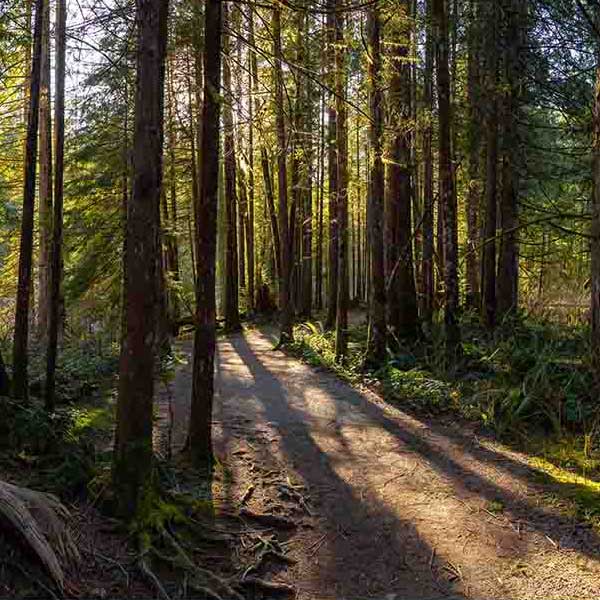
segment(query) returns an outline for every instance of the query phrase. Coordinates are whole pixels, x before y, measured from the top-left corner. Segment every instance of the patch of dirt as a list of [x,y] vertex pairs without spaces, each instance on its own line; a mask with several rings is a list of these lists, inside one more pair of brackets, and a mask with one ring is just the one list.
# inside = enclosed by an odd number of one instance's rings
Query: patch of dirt
[[[387,404],[370,391],[354,389],[331,374],[316,370],[273,348],[273,339],[268,333],[253,331],[221,339],[218,345],[215,414],[216,451],[231,471],[220,505],[244,505],[252,512],[275,514],[294,521],[296,529],[276,536],[293,562],[260,571],[260,576],[294,585],[299,599],[368,597],[408,599],[444,597],[494,599],[584,600],[600,597],[600,540],[595,532],[552,509],[542,500],[546,489],[534,480],[525,456],[480,438],[466,424],[422,421]],[[171,386],[174,421],[172,441],[175,449],[185,441],[191,384],[191,360],[178,373]],[[190,356],[193,344],[183,341],[179,349]]]

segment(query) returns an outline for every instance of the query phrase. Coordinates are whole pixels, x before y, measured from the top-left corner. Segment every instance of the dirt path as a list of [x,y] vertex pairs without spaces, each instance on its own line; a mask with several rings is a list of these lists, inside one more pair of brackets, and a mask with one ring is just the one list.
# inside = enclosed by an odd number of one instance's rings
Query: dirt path
[[[592,530],[557,514],[543,497],[547,490],[534,482],[525,457],[477,437],[467,426],[424,422],[385,404],[373,393],[355,390],[330,374],[313,369],[273,348],[273,340],[265,333],[254,331],[220,340],[218,347],[216,417],[217,452],[232,469],[232,478],[226,494],[237,503],[251,483],[257,488],[249,502],[250,509],[277,511],[282,499],[275,482],[288,479],[307,501],[306,507],[299,505],[294,516],[299,528],[285,546],[297,563],[277,576],[298,588],[298,598],[382,598],[391,599],[443,598],[581,600],[600,597],[600,540]],[[189,406],[191,366],[182,367],[173,382],[176,446],[182,443]],[[184,342],[180,348],[189,355],[192,342]]]

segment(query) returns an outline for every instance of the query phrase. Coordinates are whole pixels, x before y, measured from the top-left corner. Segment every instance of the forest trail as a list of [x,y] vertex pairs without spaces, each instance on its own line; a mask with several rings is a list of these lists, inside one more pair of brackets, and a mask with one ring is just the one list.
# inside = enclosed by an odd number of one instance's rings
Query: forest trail
[[[232,474],[226,500],[238,504],[251,485],[256,488],[246,505],[255,512],[275,512],[284,506],[282,480],[298,491],[293,519],[297,524],[296,533],[286,543],[287,554],[298,561],[276,577],[297,587],[299,598],[381,598],[392,599],[443,598],[581,600],[600,597],[600,539],[591,529],[562,515],[550,505],[549,488],[537,483],[525,457],[479,437],[466,424],[424,422],[389,405],[370,391],[354,389],[329,373],[308,366],[282,352],[272,350],[274,338],[268,332],[253,330],[218,340],[215,410],[216,453],[226,459]],[[188,364],[179,369],[172,384],[175,449],[183,443],[190,398],[192,341],[182,341],[178,349],[188,355]]]

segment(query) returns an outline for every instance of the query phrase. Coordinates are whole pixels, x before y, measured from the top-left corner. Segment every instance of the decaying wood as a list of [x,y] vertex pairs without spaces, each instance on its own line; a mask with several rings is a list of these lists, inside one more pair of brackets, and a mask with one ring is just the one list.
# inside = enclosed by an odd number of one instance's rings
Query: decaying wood
[[60,590],[64,588],[64,578],[63,563],[79,559],[79,553],[70,535],[66,525],[70,516],[68,511],[57,498],[49,494],[15,486],[5,482],[0,482],[0,528],[5,529],[17,535],[20,543],[26,545],[38,558]]

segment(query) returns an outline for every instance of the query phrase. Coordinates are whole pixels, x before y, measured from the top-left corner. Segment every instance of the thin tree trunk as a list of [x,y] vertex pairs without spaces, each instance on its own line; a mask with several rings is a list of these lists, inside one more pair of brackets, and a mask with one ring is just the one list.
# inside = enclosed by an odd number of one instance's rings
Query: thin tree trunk
[[202,159],[199,166],[198,198],[196,228],[196,255],[203,258],[197,263],[198,275],[196,282],[196,325],[194,343],[192,393],[188,440],[188,446],[193,464],[208,473],[212,471],[213,456],[212,445],[212,409],[214,393],[214,359],[216,344],[216,312],[215,291],[217,220],[219,185],[219,155],[221,68],[221,46],[222,4],[220,0],[207,0],[204,4],[204,88],[201,126],[202,130],[200,151]]
[[137,0],[138,36],[136,101],[133,158],[133,193],[128,205],[127,226],[128,245],[125,268],[127,272],[126,334],[121,354],[116,438],[113,467],[113,483],[116,489],[117,513],[131,518],[150,492],[152,468],[152,434],[155,350],[158,236],[160,191],[162,179],[163,117],[163,98],[168,8],[168,0]]
[[382,43],[382,27],[379,7],[376,3],[369,11],[368,20],[370,59],[369,65],[370,101],[370,140],[373,156],[370,175],[370,184],[368,192],[368,223],[369,235],[367,247],[371,249],[370,266],[370,284],[371,290],[369,312],[370,322],[369,345],[369,360],[380,366],[386,358],[386,297],[384,245],[383,241],[384,197],[384,170],[382,157],[383,133],[383,95],[382,88],[383,82],[381,49]]
[[444,235],[444,266],[446,351],[450,367],[460,354],[460,331],[458,321],[459,298],[458,277],[457,201],[453,181],[453,174],[451,152],[451,120],[450,87],[448,57],[448,25],[446,0],[433,0],[432,16],[436,27],[437,57],[437,81],[439,112],[439,158],[440,204],[443,209]]
[[[338,184],[337,153],[337,105],[334,93],[330,93],[328,100],[328,134],[327,138],[328,152],[328,201],[329,223],[328,268],[328,284],[327,315],[325,323],[325,329],[332,329],[336,321],[338,289],[338,215],[337,204]],[[336,0],[327,0],[327,59],[329,66],[327,80],[330,91],[335,89],[336,32],[336,17],[335,12]]]
[[346,51],[344,35],[345,19],[340,0],[336,0],[336,20],[335,24],[336,40],[335,66],[337,129],[336,133],[337,155],[337,198],[338,274],[335,353],[337,360],[343,360],[347,352],[348,307],[349,299],[348,242],[348,148],[346,89]]
[[410,122],[411,114],[411,78],[409,56],[410,33],[409,6],[408,0],[404,0],[397,6],[400,12],[398,29],[394,33],[391,54],[392,73],[389,88],[388,103],[390,107],[389,122],[394,131],[391,139],[390,160],[387,169],[388,179],[386,205],[386,250],[388,287],[388,325],[395,340],[415,337],[418,325],[418,313],[413,265],[411,210],[411,134],[406,124]]
[[25,161],[23,206],[19,255],[19,264],[13,347],[13,397],[28,400],[28,343],[33,243],[34,209],[39,116],[43,13],[46,5],[45,0],[36,0],[36,6],[30,82]]
[[425,45],[425,61],[423,101],[426,118],[422,142],[423,168],[423,220],[422,224],[423,238],[422,270],[423,302],[422,313],[424,321],[431,322],[434,306],[435,289],[434,266],[434,206],[433,173],[432,137],[433,123],[433,77],[434,57],[431,20],[431,0],[427,0],[426,36]]
[[42,33],[42,49],[40,83],[39,162],[39,196],[40,200],[38,215],[39,239],[38,281],[38,334],[43,343],[47,342],[49,302],[49,279],[52,236],[52,131],[51,98],[50,13],[50,3],[46,2],[44,9]]
[[293,242],[290,232],[290,222],[292,226],[295,220],[293,211],[288,216],[287,163],[287,143],[284,116],[284,98],[282,64],[281,29],[281,9],[278,5],[273,8],[273,53],[275,61],[274,68],[275,100],[276,126],[278,153],[278,187],[279,209],[279,225],[281,252],[280,269],[279,301],[281,315],[280,328],[280,346],[293,340],[291,294],[291,277]]
[[63,178],[64,174],[65,86],[66,28],[66,0],[57,0],[56,9],[56,54],[55,77],[55,150],[53,231],[50,276],[50,298],[48,332],[48,346],[47,350],[45,404],[47,410],[53,411],[55,402],[55,373],[56,367],[60,310],[62,270],[61,266],[63,227]]
[[237,227],[237,201],[236,186],[237,172],[232,105],[233,100],[231,82],[231,37],[228,31],[228,5],[226,1],[223,5],[223,24],[224,28],[223,41],[223,53],[225,57],[223,64],[223,90],[225,98],[223,110],[224,145],[225,191],[225,201],[227,228],[226,233],[226,261],[225,284],[225,327],[227,331],[238,331],[241,326],[239,316],[239,277]]
[[[248,135],[248,212],[246,224],[247,263],[248,271],[248,310],[253,313],[255,302],[255,266],[256,262],[255,253],[255,237],[254,233],[255,223],[255,184],[254,161],[254,103],[253,60],[252,56],[254,52],[252,48],[248,48],[249,67],[248,78],[248,91],[249,95],[248,106],[249,116]],[[250,6],[248,20],[248,28],[250,32],[252,18],[252,9]]]
[[480,169],[481,143],[481,121],[480,66],[481,40],[478,4],[477,0],[470,0],[469,4],[470,12],[470,17],[468,33],[468,71],[467,90],[468,112],[468,189],[466,201],[467,238],[466,249],[466,304],[467,308],[478,311],[481,307],[480,285],[479,278],[480,267],[478,258],[479,254],[479,233],[480,229],[479,214],[481,204],[482,186]]
[[497,214],[497,177],[498,143],[497,73],[497,25],[498,11],[496,3],[492,3],[487,7],[486,32],[487,45],[486,50],[486,81],[485,98],[486,120],[486,179],[485,200],[486,208],[485,215],[483,256],[482,263],[482,309],[484,322],[489,329],[493,328],[496,323],[496,236]]

